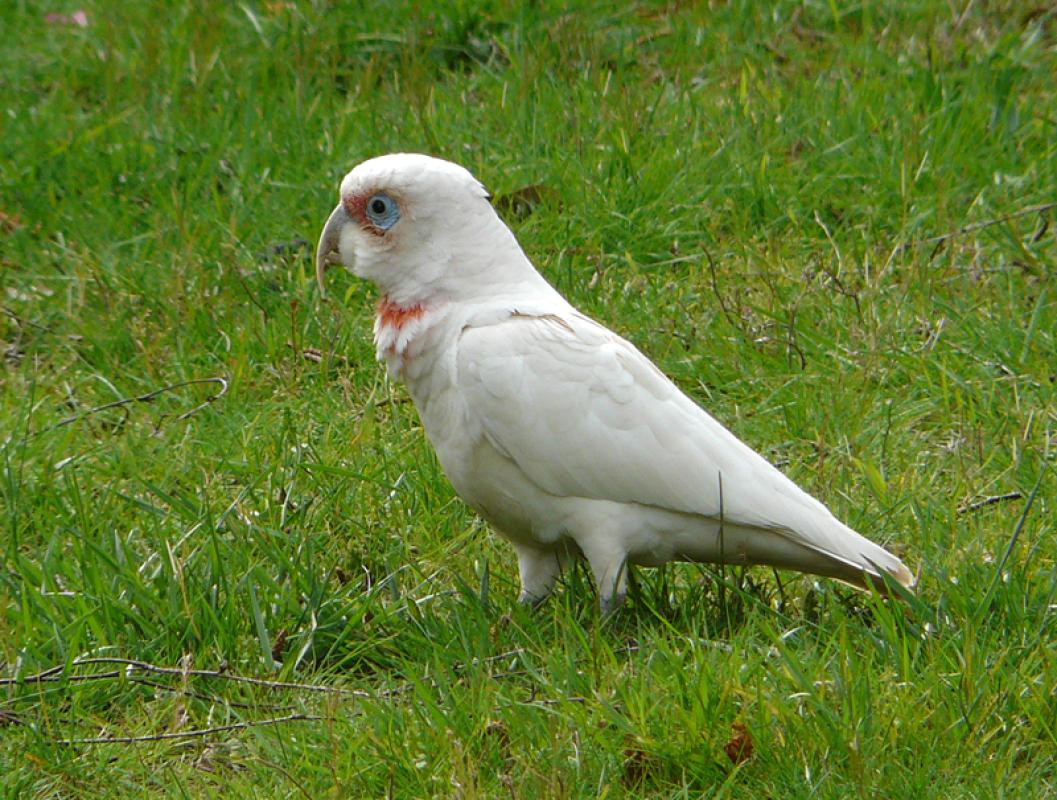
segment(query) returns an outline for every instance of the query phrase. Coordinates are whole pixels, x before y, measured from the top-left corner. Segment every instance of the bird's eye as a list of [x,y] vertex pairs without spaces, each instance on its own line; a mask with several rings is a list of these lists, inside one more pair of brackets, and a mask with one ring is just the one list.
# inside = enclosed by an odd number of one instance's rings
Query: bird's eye
[[366,203],[366,215],[372,224],[383,230],[389,230],[399,219],[399,211],[396,201],[385,193],[378,193],[371,196]]

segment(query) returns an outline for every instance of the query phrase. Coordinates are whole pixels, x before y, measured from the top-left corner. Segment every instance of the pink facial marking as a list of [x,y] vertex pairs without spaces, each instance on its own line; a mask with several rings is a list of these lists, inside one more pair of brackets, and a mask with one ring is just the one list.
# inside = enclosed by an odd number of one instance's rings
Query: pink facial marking
[[342,204],[348,215],[360,225],[364,229],[372,234],[380,237],[385,235],[385,231],[379,228],[370,221],[366,213],[366,204],[372,193],[363,193],[346,195],[342,197]]
[[367,194],[350,194],[342,197],[342,204],[347,214],[362,225],[367,221],[365,208],[367,198]]

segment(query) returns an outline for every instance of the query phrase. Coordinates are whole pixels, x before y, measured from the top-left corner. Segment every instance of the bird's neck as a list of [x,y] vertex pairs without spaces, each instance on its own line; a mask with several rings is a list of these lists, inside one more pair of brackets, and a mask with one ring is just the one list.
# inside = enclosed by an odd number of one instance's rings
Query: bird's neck
[[374,336],[379,358],[403,357],[414,338],[424,330],[435,305],[423,302],[404,304],[395,302],[387,294],[377,302]]
[[392,293],[384,293],[376,305],[374,336],[377,358],[386,363],[391,377],[403,380],[409,379],[408,369],[419,356],[425,356],[446,342],[467,324],[490,324],[514,313],[559,313],[574,310],[530,265],[522,279],[487,286],[487,291],[465,296],[452,296],[453,292],[442,291],[427,299],[395,299]]
[[426,306],[421,303],[406,305],[399,304],[390,300],[388,296],[384,296],[378,300],[376,308],[378,327],[398,333],[409,324],[421,318],[426,312]]

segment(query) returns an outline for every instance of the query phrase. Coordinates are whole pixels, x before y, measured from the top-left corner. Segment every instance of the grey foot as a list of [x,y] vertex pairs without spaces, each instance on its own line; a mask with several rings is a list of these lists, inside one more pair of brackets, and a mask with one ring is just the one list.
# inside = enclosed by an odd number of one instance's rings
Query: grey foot
[[545,603],[549,596],[549,594],[539,596],[522,590],[518,598],[518,604],[525,606],[530,606],[533,610],[537,609]]
[[624,603],[626,596],[625,591],[608,596],[599,596],[601,614],[603,618],[608,618],[621,608]]

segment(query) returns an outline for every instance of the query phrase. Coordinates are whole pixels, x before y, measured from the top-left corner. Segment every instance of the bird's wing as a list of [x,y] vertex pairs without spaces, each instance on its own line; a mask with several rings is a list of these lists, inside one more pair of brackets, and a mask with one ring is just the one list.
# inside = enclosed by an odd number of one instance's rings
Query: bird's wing
[[697,406],[634,347],[611,332],[583,318],[566,314],[534,316],[515,314],[504,321],[483,327],[468,327],[461,336],[458,351],[459,382],[472,412],[496,447],[515,461],[537,485],[551,494],[631,502],[711,517],[719,517],[721,474],[723,515],[733,522],[762,527],[780,524],[780,510],[741,500],[765,487],[780,497],[788,492],[788,479]]
[[[513,460],[536,485],[550,494],[629,502],[718,519],[748,527],[779,531],[801,544],[866,569],[882,553],[905,573],[906,569],[895,559],[836,520],[831,513],[694,403],[630,343],[578,313],[514,314],[482,327],[466,326],[459,340],[457,359],[458,381],[469,409],[495,448]],[[872,548],[867,558],[847,556],[849,534]]]

